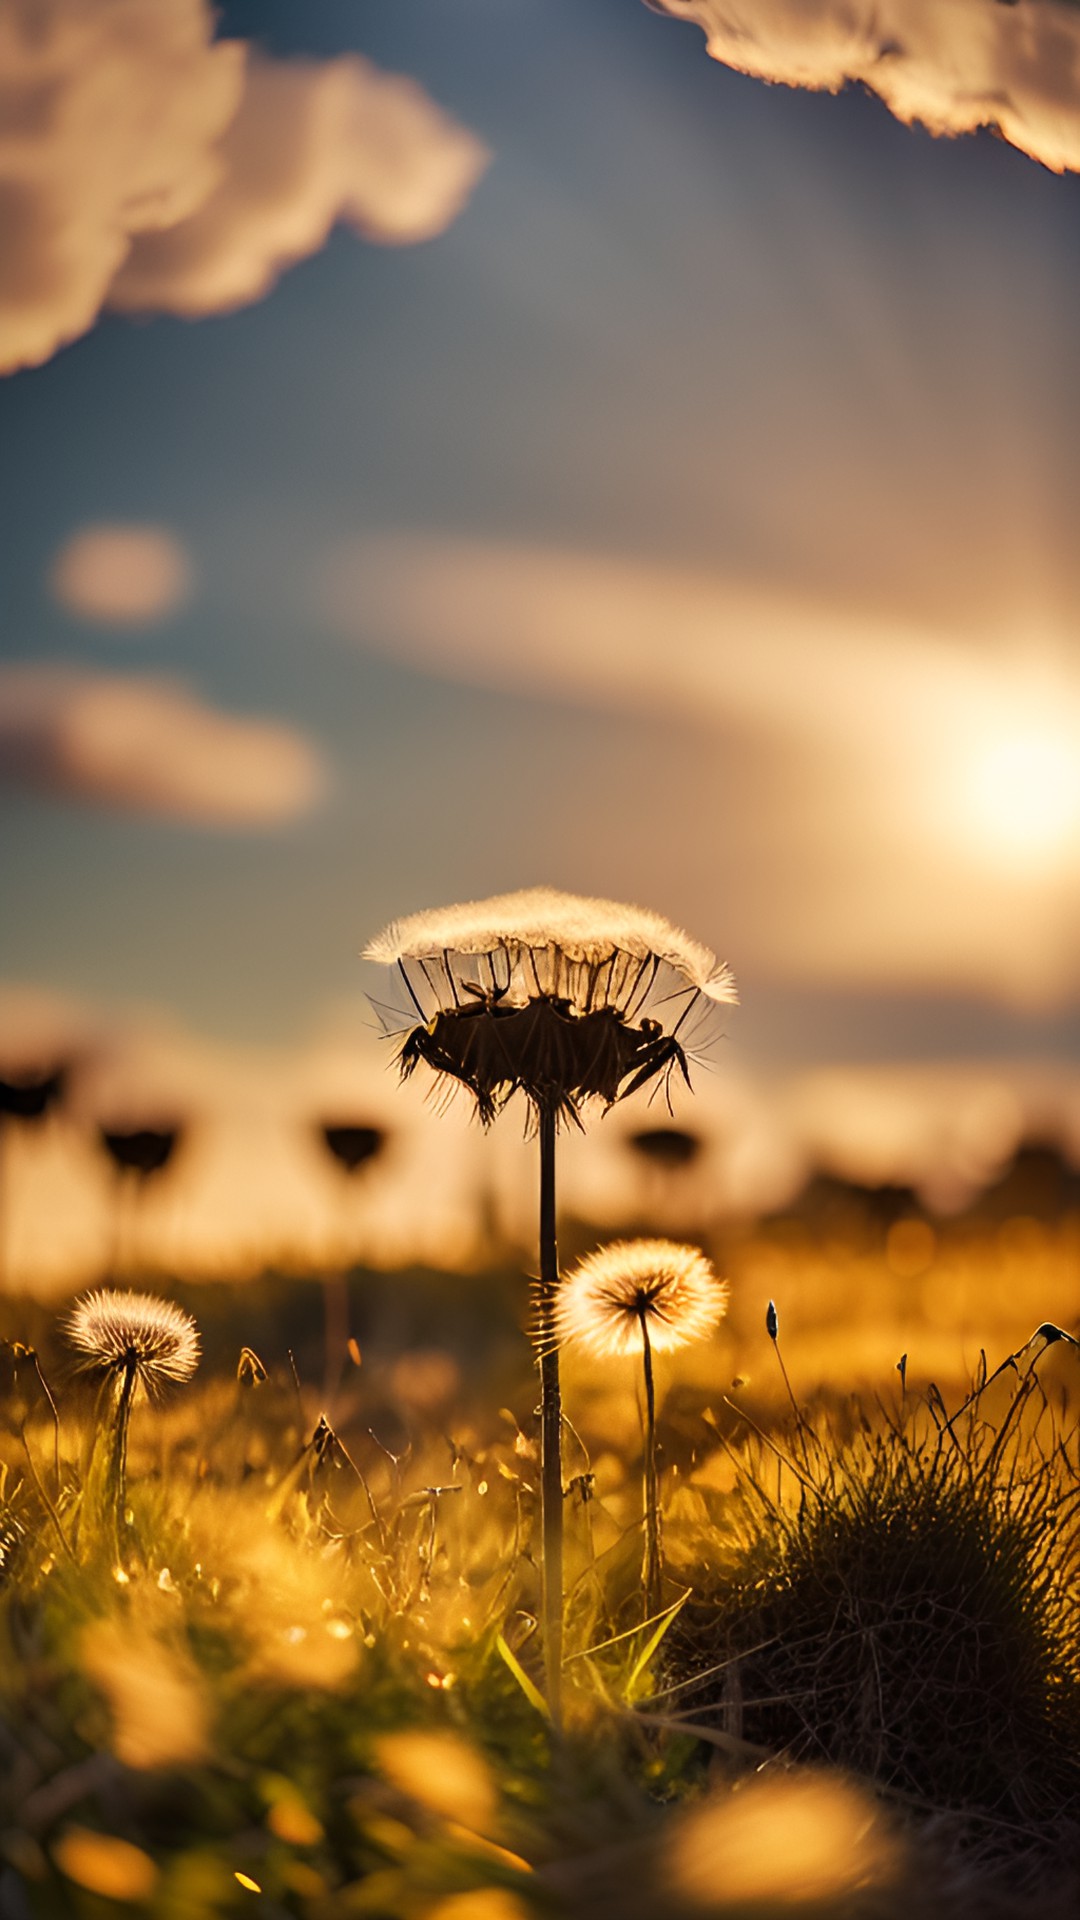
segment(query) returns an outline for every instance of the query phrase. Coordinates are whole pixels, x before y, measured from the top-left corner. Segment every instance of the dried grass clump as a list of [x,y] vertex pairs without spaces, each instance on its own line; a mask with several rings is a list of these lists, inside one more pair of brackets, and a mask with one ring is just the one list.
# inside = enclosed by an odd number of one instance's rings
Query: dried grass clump
[[869,1779],[904,1806],[947,1815],[950,1836],[1037,1870],[1080,1865],[1080,1623],[1076,1599],[1080,1560],[1080,1495],[1075,1430],[1066,1433],[1029,1373],[998,1432],[979,1420],[977,1399],[961,1426],[924,1407],[905,1419],[883,1414],[874,1428],[857,1408],[846,1433],[835,1422],[799,1423],[776,1450],[757,1437],[740,1460],[727,1565],[714,1566],[705,1599],[688,1606],[671,1637],[668,1680],[681,1711],[794,1761],[834,1765]]

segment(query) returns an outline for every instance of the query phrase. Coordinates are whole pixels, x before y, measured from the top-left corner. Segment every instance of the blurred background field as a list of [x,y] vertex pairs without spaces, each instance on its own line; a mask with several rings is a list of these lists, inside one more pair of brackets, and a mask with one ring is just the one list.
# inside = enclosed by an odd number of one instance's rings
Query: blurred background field
[[[666,1629],[642,1622],[642,1381],[638,1361],[563,1352],[567,1734],[552,1742],[541,1692],[538,1389],[533,1353],[536,1145],[512,1107],[485,1133],[458,1103],[397,1082],[392,1043],[347,1024],[295,1051],[249,1052],[26,994],[11,997],[0,1068],[0,1329],[2,1368],[0,1618],[14,1657],[3,1686],[0,1893],[37,1920],[86,1920],[134,1908],[185,1920],[262,1908],[308,1920],[516,1920],[798,1913],[811,1920],[892,1920],[915,1905],[925,1915],[1069,1915],[1078,1877],[1072,1766],[1080,1684],[1075,1612],[1077,1346],[1030,1337],[1046,1322],[1076,1331],[1080,1268],[1078,1088],[1067,1070],[851,1069],[754,1079],[717,1055],[695,1067],[695,1090],[628,1100],[560,1137],[563,1267],[613,1236],[672,1235],[701,1245],[730,1284],[730,1308],[712,1339],[656,1358]],[[95,1516],[94,1462],[109,1425],[64,1331],[72,1294],[100,1285],[162,1294],[194,1316],[204,1352],[195,1381],[133,1411],[118,1558]],[[940,1422],[1013,1354],[951,1438]]]
[[[335,1385],[348,1338],[359,1341],[368,1390],[455,1401],[501,1368],[528,1370],[520,1332],[529,1317],[526,1276],[535,1271],[535,1147],[513,1109],[485,1135],[461,1101],[440,1106],[419,1084],[398,1085],[392,1045],[354,1021],[293,1051],[225,1049],[149,1022],[106,1020],[43,996],[11,993],[0,1010],[0,1077],[7,1109],[0,1126],[0,1262],[5,1330],[95,1283],[175,1291],[197,1314],[210,1342],[259,1345],[252,1324],[279,1355],[292,1345],[316,1379]],[[731,1283],[730,1311],[713,1348],[680,1357],[678,1379],[715,1399],[739,1375],[760,1405],[772,1404],[779,1382],[763,1329],[771,1298],[801,1391],[892,1390],[901,1354],[912,1382],[966,1378],[983,1348],[992,1360],[1020,1347],[1041,1320],[1075,1329],[1080,1301],[1080,1083],[1068,1068],[838,1068],[766,1078],[730,1069],[722,1046],[672,1098],[637,1096],[560,1142],[561,1251],[565,1265],[605,1239],[642,1233],[699,1240]]]

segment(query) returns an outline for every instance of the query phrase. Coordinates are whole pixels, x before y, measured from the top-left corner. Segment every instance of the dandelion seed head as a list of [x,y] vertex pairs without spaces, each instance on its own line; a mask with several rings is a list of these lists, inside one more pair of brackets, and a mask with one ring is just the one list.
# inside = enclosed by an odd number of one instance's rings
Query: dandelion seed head
[[[528,951],[556,950],[569,964],[587,968],[601,966],[622,954],[639,961],[655,958],[679,971],[689,983],[714,1000],[733,1004],[737,997],[730,969],[717,962],[715,955],[654,911],[599,898],[579,896],[548,887],[536,887],[413,914],[393,922],[364,949],[364,958],[386,964],[441,955],[446,951],[475,956],[504,952],[519,964]],[[523,997],[532,997],[526,984]]]
[[556,1334],[560,1342],[576,1345],[598,1358],[643,1352],[643,1317],[652,1349],[670,1351],[711,1335],[727,1308],[729,1291],[700,1249],[664,1240],[645,1240],[611,1243],[588,1256],[562,1280],[555,1307]]
[[194,1374],[200,1355],[200,1341],[194,1320],[179,1306],[154,1296],[103,1289],[90,1292],[75,1302],[64,1323],[65,1337],[81,1356],[85,1370],[120,1377],[128,1366],[150,1397],[168,1384],[186,1382]]
[[387,1030],[405,1034],[398,1060],[405,1078],[423,1061],[445,1085],[461,1084],[473,1093],[482,1120],[487,1125],[515,1092],[522,1091],[536,1113],[548,1107],[564,1118],[578,1119],[583,1104],[594,1099],[608,1105],[653,1081],[665,1085],[676,1070],[689,1080],[688,1059],[702,1042],[704,1018],[736,997],[731,973],[714,956],[657,914],[628,906],[537,888],[414,915],[395,923],[366,948],[365,957],[393,967],[405,1002],[400,1009],[381,1009]]

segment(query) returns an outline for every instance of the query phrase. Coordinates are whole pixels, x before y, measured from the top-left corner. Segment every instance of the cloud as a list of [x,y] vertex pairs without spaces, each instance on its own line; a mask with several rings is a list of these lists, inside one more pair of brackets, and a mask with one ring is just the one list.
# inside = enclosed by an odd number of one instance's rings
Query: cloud
[[210,826],[244,828],[268,826],[306,812],[316,803],[323,775],[314,748],[290,727],[271,721],[234,717],[214,710],[178,682],[169,679],[98,674],[61,667],[0,668],[0,778],[9,784],[104,805],[126,812],[155,815]]
[[166,230],[140,236],[109,292],[109,306],[131,310],[164,310],[190,316],[227,310],[259,299],[286,266],[321,248],[335,222],[344,222],[369,239],[392,245],[423,241],[441,232],[462,208],[487,156],[474,137],[439,111],[414,81],[381,72],[356,55],[327,62],[252,60],[243,104],[219,151],[225,167],[218,187],[192,217]]
[[[1073,881],[1080,855],[1080,678],[1074,665],[1044,660],[1026,632],[1015,651],[921,631],[880,615],[723,575],[585,551],[404,533],[360,538],[326,556],[318,584],[324,614],[340,633],[445,677],[689,723],[716,736],[720,761],[739,753],[738,819],[722,815],[708,844],[711,884],[728,903],[722,945],[739,972],[751,965],[783,978],[895,987],[963,987],[1035,1006],[1071,1001],[1080,968],[1080,906]],[[661,841],[678,844],[686,825],[664,814],[664,793],[651,792],[648,814]],[[703,815],[694,815],[697,840],[708,831]]]
[[1080,170],[1080,12],[1065,0],[650,0],[657,10],[702,27],[713,59],[755,78],[834,93],[853,81],[865,83],[905,123],[919,122],[935,134],[956,135],[991,126],[1010,143],[1055,171]]
[[0,371],[37,364],[92,325],[135,234],[182,220],[207,197],[222,168],[217,145],[238,108],[244,84],[245,47],[237,41],[212,42],[212,15],[204,0],[174,0],[149,10],[141,0],[53,0],[48,9],[6,8],[0,23],[0,59],[4,106],[0,145]]
[[338,219],[374,239],[398,244],[440,232],[458,213],[487,158],[479,141],[440,111],[419,87],[352,56],[325,62],[285,62],[250,56],[246,42],[213,39],[214,15],[206,0],[175,0],[149,9],[142,0],[51,0],[48,8],[7,7],[0,22],[0,373],[39,364],[91,326],[104,305],[200,315],[259,298],[284,266],[318,249]]
[[725,720],[779,737],[874,758],[896,740],[951,750],[968,734],[1002,716],[1002,686],[1008,712],[1057,712],[1064,728],[1080,726],[1080,687],[1040,689],[1038,668],[1010,670],[1008,658],[874,612],[735,575],[580,549],[419,533],[359,535],[324,556],[317,589],[324,612],[337,630],[456,678],[573,696],[591,703]]
[[56,555],[49,578],[54,597],[72,614],[91,622],[123,628],[140,628],[165,618],[187,599],[193,571],[184,546],[164,527],[117,524],[87,526],[74,533]]

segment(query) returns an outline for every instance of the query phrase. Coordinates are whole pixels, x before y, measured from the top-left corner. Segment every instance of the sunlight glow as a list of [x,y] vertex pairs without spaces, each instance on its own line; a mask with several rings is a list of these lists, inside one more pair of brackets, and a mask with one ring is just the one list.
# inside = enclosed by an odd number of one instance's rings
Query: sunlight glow
[[991,839],[994,852],[1008,860],[1045,868],[1059,865],[1080,830],[1080,745],[1062,729],[1043,725],[1017,728],[986,744],[970,763],[965,793],[969,820],[983,838]]

